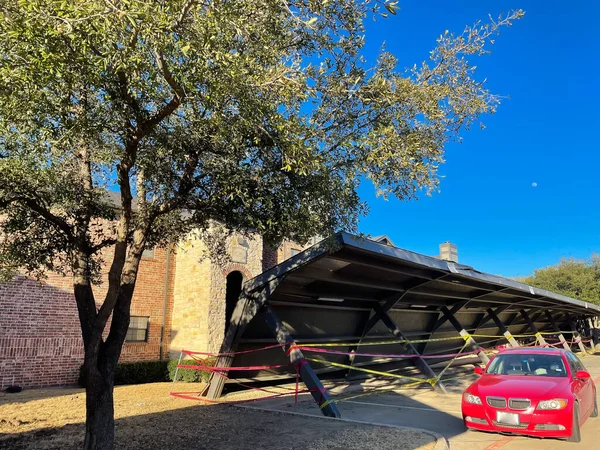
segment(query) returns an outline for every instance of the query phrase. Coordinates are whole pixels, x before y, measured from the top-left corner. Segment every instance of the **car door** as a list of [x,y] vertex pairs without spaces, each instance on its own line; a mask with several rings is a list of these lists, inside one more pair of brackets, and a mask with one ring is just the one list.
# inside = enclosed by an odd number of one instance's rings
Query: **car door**
[[580,402],[581,418],[587,417],[591,413],[593,406],[593,400],[594,396],[592,380],[589,377],[587,380],[575,379],[575,373],[580,370],[586,370],[582,363],[573,353],[567,352],[567,358],[572,374],[572,385],[574,393]]

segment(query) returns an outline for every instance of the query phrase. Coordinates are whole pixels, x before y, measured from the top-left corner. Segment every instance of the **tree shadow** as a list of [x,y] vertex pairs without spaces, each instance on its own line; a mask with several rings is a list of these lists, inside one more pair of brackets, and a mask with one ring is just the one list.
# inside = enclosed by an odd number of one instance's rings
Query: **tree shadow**
[[34,400],[38,400],[65,396],[69,396],[78,394],[85,395],[85,390],[79,387],[70,385],[72,386],[65,386],[53,387],[38,389],[25,389],[18,393],[12,393],[0,392],[0,406],[5,404],[24,403]]
[[[237,408],[231,405],[204,405],[196,404],[185,408],[123,418],[116,420],[116,449],[145,449],[149,450],[186,448],[191,449],[262,449],[266,450],[297,449],[319,450],[323,449],[360,450],[366,448],[414,450],[424,448],[434,441],[433,437],[411,431],[365,425],[316,417],[293,416],[274,412]],[[68,450],[81,448],[84,434],[84,425],[80,423],[10,435],[0,435],[0,449],[25,450],[42,448]]]

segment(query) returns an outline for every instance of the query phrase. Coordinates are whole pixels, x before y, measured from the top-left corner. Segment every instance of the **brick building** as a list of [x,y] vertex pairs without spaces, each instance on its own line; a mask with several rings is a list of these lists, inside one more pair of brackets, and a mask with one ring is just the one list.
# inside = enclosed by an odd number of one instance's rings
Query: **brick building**
[[[130,328],[122,351],[121,362],[155,360],[178,356],[182,348],[204,351],[217,351],[243,282],[301,251],[305,248],[290,242],[285,242],[276,250],[265,246],[260,236],[249,237],[233,236],[227,240],[228,264],[221,266],[204,257],[206,247],[200,239],[191,237],[170,250],[157,248],[144,252],[132,303]],[[20,276],[7,283],[0,284],[0,389],[12,384],[28,387],[54,386],[75,383],[83,357],[83,347],[76,305],[72,292],[71,278],[53,274],[41,282]],[[107,282],[95,287],[95,297],[102,300]]]

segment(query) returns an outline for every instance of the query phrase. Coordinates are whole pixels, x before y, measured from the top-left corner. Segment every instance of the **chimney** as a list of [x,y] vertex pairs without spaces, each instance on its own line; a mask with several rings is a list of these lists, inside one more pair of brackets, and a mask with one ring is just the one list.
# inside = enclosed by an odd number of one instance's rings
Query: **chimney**
[[457,246],[450,242],[446,242],[439,245],[439,249],[440,253],[439,257],[440,259],[456,263],[458,263],[458,255]]

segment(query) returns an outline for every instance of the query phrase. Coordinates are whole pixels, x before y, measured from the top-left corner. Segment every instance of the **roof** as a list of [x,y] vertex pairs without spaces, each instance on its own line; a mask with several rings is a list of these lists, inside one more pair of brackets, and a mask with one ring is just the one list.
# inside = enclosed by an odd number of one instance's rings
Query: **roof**
[[380,235],[376,236],[370,237],[370,240],[384,244],[388,245],[395,246],[395,245],[391,239],[386,235]]
[[562,354],[566,350],[562,348],[545,348],[537,347],[533,348],[521,347],[519,348],[509,348],[501,349],[499,353],[506,353],[529,354],[540,354],[538,353]]
[[381,301],[396,293],[404,293],[400,301],[407,308],[420,308],[434,305],[441,306],[450,306],[462,301],[466,307],[484,311],[488,308],[501,306],[510,311],[518,311],[523,308],[550,309],[582,316],[600,316],[599,306],[518,282],[514,280],[482,272],[469,266],[435,258],[341,232],[326,239],[247,282],[245,286],[251,292],[259,289],[275,278],[284,278],[275,292],[288,301],[315,303],[320,297],[334,296],[341,306],[363,305]]

